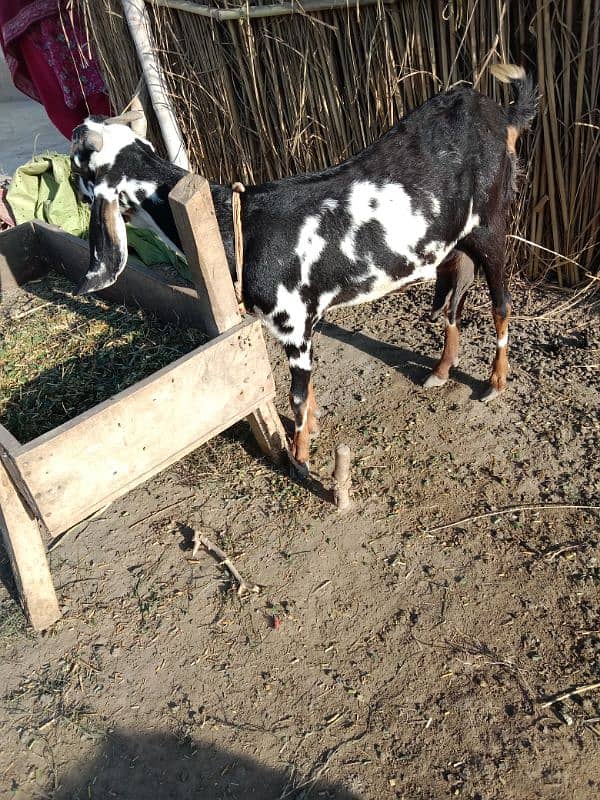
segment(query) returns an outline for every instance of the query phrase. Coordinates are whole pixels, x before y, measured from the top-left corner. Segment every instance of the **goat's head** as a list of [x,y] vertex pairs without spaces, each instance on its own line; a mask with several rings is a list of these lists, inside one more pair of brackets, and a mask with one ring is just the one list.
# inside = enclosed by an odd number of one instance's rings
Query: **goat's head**
[[127,258],[127,238],[122,212],[138,205],[157,188],[151,179],[152,173],[150,162],[156,157],[152,145],[133,131],[127,124],[140,118],[141,112],[131,112],[116,118],[89,117],[73,131],[71,154],[72,172],[79,192],[91,205],[90,227],[89,232],[90,262],[88,270],[76,293],[83,294],[102,289],[113,284],[125,266]]

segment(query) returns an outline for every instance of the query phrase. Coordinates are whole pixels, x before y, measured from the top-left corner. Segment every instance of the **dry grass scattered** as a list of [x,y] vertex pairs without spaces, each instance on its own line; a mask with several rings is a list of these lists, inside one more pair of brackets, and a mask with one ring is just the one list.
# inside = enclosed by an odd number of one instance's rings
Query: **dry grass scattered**
[[0,421],[20,442],[26,442],[52,429],[172,362],[206,341],[206,336],[196,329],[184,329],[164,324],[142,312],[108,304],[99,298],[74,298],[71,282],[56,276],[46,276],[40,280],[29,284],[5,302],[0,320],[0,362],[5,366],[0,374]]

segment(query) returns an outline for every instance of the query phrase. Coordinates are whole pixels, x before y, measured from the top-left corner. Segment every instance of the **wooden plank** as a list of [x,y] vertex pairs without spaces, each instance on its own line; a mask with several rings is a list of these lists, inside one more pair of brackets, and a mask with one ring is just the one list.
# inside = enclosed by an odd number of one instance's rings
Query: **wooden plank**
[[4,426],[0,425],[0,447],[7,451],[12,451],[17,449],[21,446],[17,439]]
[[[178,230],[199,297],[205,311],[207,320],[205,328],[212,335],[216,335],[239,323],[241,318],[227,259],[214,209],[209,183],[200,176],[191,174],[182,178],[170,193],[169,199]],[[260,409],[247,417],[260,449],[275,462],[280,462],[288,448],[286,436],[280,419],[273,402],[268,400]]]
[[3,538],[23,607],[33,627],[38,631],[48,628],[61,616],[47,561],[47,556],[36,520],[31,517],[16,491],[8,474],[0,460],[0,526]]
[[[172,284],[160,275],[150,270],[130,256],[125,269],[114,285],[97,293],[101,297],[107,301],[126,305],[133,308],[141,308],[152,313],[165,322],[191,326],[205,331],[205,316],[198,304],[196,291],[191,287]],[[43,260],[48,267],[63,274],[77,284],[89,268],[89,243],[77,238],[53,226],[36,222],[34,224]]]
[[34,227],[31,223],[25,223],[0,233],[0,302],[6,300],[5,296],[19,286],[42,275],[47,271],[47,267],[40,257],[37,238]]
[[214,336],[238,324],[241,318],[214,208],[209,182],[204,178],[193,173],[182,178],[169,194],[169,201],[188,263],[205,316],[205,331]]
[[[0,462],[10,477],[15,491],[19,494],[22,503],[27,509],[29,514],[37,520],[41,532],[48,535],[48,531],[44,521],[37,507],[37,503],[19,470],[14,459],[17,452],[17,447],[6,448],[0,441]],[[23,446],[18,444],[18,450]]]
[[174,462],[271,399],[275,391],[269,362],[259,321],[249,320],[98,406],[12,452],[10,456],[34,498],[37,510],[54,536],[60,533]]
[[288,449],[287,438],[280,418],[273,401],[269,400],[253,411],[247,418],[255,438],[262,452],[278,464],[282,462]]

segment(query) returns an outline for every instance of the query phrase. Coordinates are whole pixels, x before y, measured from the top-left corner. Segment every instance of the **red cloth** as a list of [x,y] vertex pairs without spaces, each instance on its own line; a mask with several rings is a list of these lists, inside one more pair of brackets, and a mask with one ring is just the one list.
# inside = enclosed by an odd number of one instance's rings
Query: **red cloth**
[[89,114],[112,114],[103,79],[91,52],[83,28],[77,19],[61,9],[63,3],[58,0],[0,0],[0,42],[15,84],[18,89],[43,105],[49,118],[62,134],[70,138],[73,129]]

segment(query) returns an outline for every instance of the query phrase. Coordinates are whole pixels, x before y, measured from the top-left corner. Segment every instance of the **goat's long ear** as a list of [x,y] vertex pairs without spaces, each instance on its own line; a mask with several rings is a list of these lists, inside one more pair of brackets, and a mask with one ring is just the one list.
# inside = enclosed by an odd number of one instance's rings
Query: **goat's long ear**
[[124,268],[127,260],[127,241],[125,224],[120,212],[117,191],[113,193],[105,192],[100,195],[96,194],[92,205],[89,231],[90,263],[88,271],[76,291],[77,295],[85,294],[103,289],[115,283],[119,275]]

